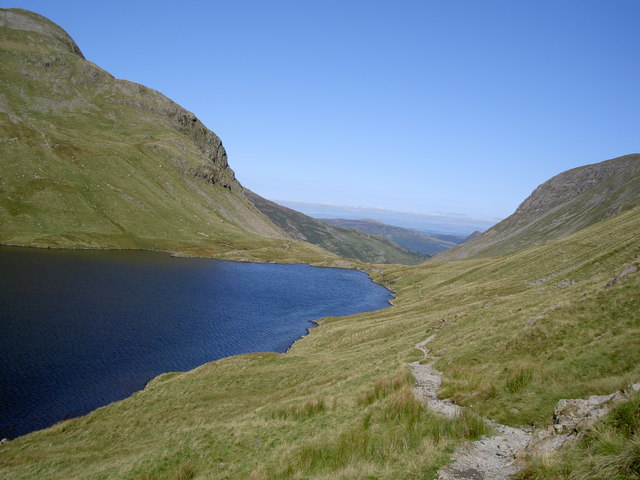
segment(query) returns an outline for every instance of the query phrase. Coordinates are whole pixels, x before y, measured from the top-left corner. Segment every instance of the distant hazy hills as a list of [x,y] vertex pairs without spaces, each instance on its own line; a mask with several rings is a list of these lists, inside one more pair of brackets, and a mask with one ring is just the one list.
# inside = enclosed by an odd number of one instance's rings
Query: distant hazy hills
[[509,254],[554,239],[563,237],[612,216],[640,205],[640,154],[631,154],[610,160],[569,170],[552,178],[535,189],[532,193],[518,208],[515,213],[475,238],[455,248],[437,255],[432,261],[437,262]]
[[344,257],[357,259],[369,263],[384,263],[415,264],[425,261],[428,257],[402,247],[387,238],[367,233],[355,228],[347,228],[340,226],[333,226],[268,200],[246,189],[246,194],[259,210],[284,231],[294,239],[311,243]]
[[[484,231],[497,223],[500,219],[486,219],[472,217],[462,214],[441,212],[437,213],[421,213],[392,210],[376,207],[365,207],[338,205],[326,203],[313,203],[280,199],[273,199],[279,204],[298,211],[317,219],[372,219],[383,223],[413,230],[432,236],[457,242],[475,230]],[[450,235],[454,238],[447,238],[439,234]]]
[[[246,192],[236,180],[221,140],[193,115],[157,91],[113,76],[84,58],[80,49],[64,30],[40,15],[20,9],[0,9],[0,243],[12,245],[163,249],[187,253],[250,258],[249,251],[260,252],[261,259],[304,258],[337,259],[332,253],[366,262],[416,264],[428,258],[417,252],[434,253],[456,244],[455,237],[425,235],[373,221],[318,220]],[[438,254],[434,262],[510,253],[569,234],[640,204],[640,155],[634,154],[564,172],[538,187],[513,215],[462,245]],[[447,232],[463,228],[452,218]],[[444,220],[428,217],[429,222],[442,226]],[[424,225],[425,219],[403,218]]]
[[461,236],[458,241],[451,240],[458,237],[450,235],[427,235],[410,229],[389,225],[375,220],[367,219],[358,220],[340,219],[328,219],[322,218],[321,221],[330,225],[357,229],[372,234],[384,237],[409,250],[425,254],[432,255],[450,248],[460,243],[463,239]]

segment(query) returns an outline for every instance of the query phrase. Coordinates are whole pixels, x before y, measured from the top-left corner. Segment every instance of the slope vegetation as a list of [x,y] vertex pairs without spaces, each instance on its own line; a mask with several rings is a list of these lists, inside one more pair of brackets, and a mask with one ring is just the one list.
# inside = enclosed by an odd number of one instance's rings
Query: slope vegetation
[[612,392],[640,378],[640,273],[619,274],[640,262],[640,207],[560,239],[496,260],[484,259],[420,266],[377,266],[372,275],[398,293],[393,308],[349,317],[327,319],[284,355],[264,353],[238,356],[208,364],[190,372],[162,375],[140,393],[83,417],[10,441],[0,447],[0,477],[17,478],[198,478],[243,479],[301,478],[316,479],[429,478],[448,458],[451,446],[484,431],[469,415],[454,421],[438,418],[412,398],[407,362],[423,358],[413,345],[436,333],[429,345],[446,380],[439,393],[474,411],[508,424],[549,424],[557,400]]
[[375,220],[365,219],[358,220],[342,219],[323,219],[321,221],[330,225],[357,229],[372,234],[382,236],[391,240],[401,246],[409,250],[428,255],[432,255],[450,248],[458,244],[452,241],[437,238],[409,229],[386,224]]
[[515,213],[477,237],[455,248],[438,255],[433,261],[438,262],[499,255],[515,252],[556,238],[560,238],[621,212],[640,205],[640,154],[632,154],[595,164],[580,167],[561,173],[539,186],[518,208]]
[[[227,156],[220,140],[193,115],[158,92],[128,81],[117,79],[84,58],[77,45],[61,28],[35,13],[14,9],[1,9],[0,18],[0,184],[3,194],[0,198],[0,243],[37,246],[168,249],[185,253],[247,255],[244,251],[263,248],[283,252],[294,243],[246,199],[227,162]],[[331,256],[309,246],[295,245],[293,250],[309,251],[314,257]]]
[[384,264],[392,263],[412,265],[425,261],[428,257],[402,247],[387,238],[367,233],[355,228],[332,226],[296,211],[267,200],[251,191],[245,190],[247,196],[261,212],[269,218],[293,239],[311,243],[344,257],[356,259],[364,262]]

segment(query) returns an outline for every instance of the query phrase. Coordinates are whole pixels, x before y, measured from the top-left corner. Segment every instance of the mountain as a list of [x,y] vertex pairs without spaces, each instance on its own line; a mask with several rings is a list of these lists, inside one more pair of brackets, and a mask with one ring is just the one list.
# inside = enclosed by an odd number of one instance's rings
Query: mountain
[[[457,449],[482,437],[482,443],[503,442],[505,438],[489,432],[482,416],[512,426],[537,426],[555,442],[554,408],[558,400],[610,395],[640,379],[640,276],[637,154],[565,172],[539,187],[506,222],[455,250],[475,245],[468,255],[502,255],[426,265],[378,265],[367,270],[373,279],[393,290],[395,297],[390,308],[339,318],[327,318],[284,354],[261,352],[224,358],[187,372],[168,372],[150,381],[142,391],[87,414],[0,444],[0,478],[147,479],[435,478]],[[293,241],[290,235],[306,235],[294,219],[288,234],[260,213],[245,197],[226,163],[220,142],[194,118],[157,92],[114,78],[82,58],[78,47],[59,28],[37,15],[22,11],[0,9],[0,186],[0,240],[38,245],[172,248],[178,238],[181,251],[209,254],[262,250],[272,257],[292,249],[290,260],[306,261],[309,251],[335,259],[329,252]],[[640,393],[589,430],[578,426],[582,439],[569,449],[570,459],[547,454],[529,461],[539,472],[519,478],[632,478],[637,472]],[[440,416],[415,397],[409,363],[430,365],[435,369],[445,373],[437,395],[465,408],[453,419]],[[459,475],[477,477],[476,462]],[[293,217],[274,208],[281,224]],[[509,446],[498,443],[500,457],[508,456]],[[415,347],[428,341],[429,357]],[[599,463],[600,471],[584,471]],[[428,382],[440,383],[434,372]]]
[[329,225],[320,221],[266,199],[245,188],[245,193],[258,209],[292,238],[299,241],[309,242],[344,257],[360,260],[364,262],[381,264],[394,263],[411,265],[419,263],[427,259],[428,257],[402,247],[389,239],[363,232],[355,228],[348,228]]
[[622,212],[640,205],[640,154],[631,154],[599,163],[576,168],[564,172],[552,178],[536,188],[528,198],[517,208],[516,212],[479,236],[459,246],[438,255],[432,261],[436,262],[502,255],[515,252],[553,239],[560,238]]
[[344,219],[328,219],[322,218],[321,221],[330,225],[348,228],[354,228],[372,234],[384,237],[409,250],[424,254],[431,255],[443,251],[456,245],[457,243],[450,241],[440,239],[406,228],[389,225],[375,220],[367,219],[352,220]]
[[[640,379],[640,259],[639,255],[640,207],[612,217],[565,237],[504,257],[414,266],[380,265],[369,271],[373,279],[392,289],[396,296],[390,308],[346,317],[325,319],[285,354],[255,353],[226,358],[187,372],[170,372],[153,379],[142,391],[91,413],[0,444],[0,477],[14,480],[49,479],[296,479],[433,478],[459,445],[488,433],[478,414],[511,426],[534,425],[553,432],[552,417],[558,400],[610,394]],[[417,401],[412,394],[413,378],[406,363],[425,359],[414,345],[430,337],[429,350],[437,360],[433,367],[445,373],[438,395],[466,408],[464,414],[453,420],[443,418]],[[584,465],[615,456],[619,461],[637,459],[637,453],[621,457],[619,450],[637,448],[635,440],[607,435],[599,453],[578,457]],[[629,409],[611,420],[624,429],[638,419],[640,411]],[[611,464],[605,474],[585,475],[579,478],[634,478],[613,473]],[[569,479],[569,474],[553,475],[543,472],[533,478]],[[554,458],[541,458],[537,466],[543,467]]]
[[474,231],[469,235],[461,242],[459,243],[464,243],[472,240],[478,237],[483,233],[479,231]]
[[[244,258],[249,250],[276,249],[270,255],[277,256],[293,245],[288,236],[264,216],[246,198],[227,161],[227,155],[220,139],[189,112],[158,92],[139,84],[117,79],[85,58],[76,44],[63,29],[40,15],[20,9],[0,9],[0,186],[3,193],[0,199],[0,243],[16,245],[91,248],[95,247],[161,249],[193,254],[227,254]],[[309,250],[314,255],[331,255],[297,243],[293,249]]]
[[389,210],[381,208],[371,207],[342,206],[338,205],[313,203],[275,199],[277,203],[296,210],[317,219],[333,218],[348,219],[373,219],[384,223],[414,230],[439,238],[439,234],[450,235],[455,238],[451,240],[456,242],[459,237],[463,238],[475,230],[485,230],[494,225],[500,219],[488,219],[476,218],[454,213],[423,214],[408,212]]

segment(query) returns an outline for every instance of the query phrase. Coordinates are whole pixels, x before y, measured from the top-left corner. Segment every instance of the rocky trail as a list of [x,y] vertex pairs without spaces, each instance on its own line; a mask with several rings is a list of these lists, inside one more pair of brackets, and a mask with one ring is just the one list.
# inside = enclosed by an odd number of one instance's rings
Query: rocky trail
[[[595,395],[581,399],[561,399],[556,404],[551,425],[533,430],[506,426],[487,419],[484,420],[494,433],[491,437],[483,436],[478,440],[459,447],[454,453],[451,463],[438,471],[438,480],[506,480],[521,469],[527,455],[544,455],[577,442],[592,425],[619,404],[629,399],[640,392],[640,381],[608,395]],[[423,359],[409,364],[416,380],[413,392],[417,399],[427,404],[432,411],[452,419],[462,412],[462,408],[450,401],[439,399],[437,395],[442,379],[442,374],[432,366],[436,359],[425,346],[435,337],[435,333],[415,346],[425,354]]]
[[[531,438],[531,432],[522,429],[510,427],[486,420],[488,424],[496,434],[490,437],[485,437],[457,449],[453,456],[453,462],[437,472],[439,480],[502,480],[507,479],[521,468],[514,464],[516,453],[527,446]],[[419,400],[425,402],[431,410],[449,418],[453,418],[461,412],[463,408],[447,400],[440,400],[437,395],[442,379],[442,373],[436,370],[433,365],[435,358],[431,356],[426,346],[436,335],[433,335],[415,346],[426,356],[423,360],[409,363],[416,381],[414,393]]]

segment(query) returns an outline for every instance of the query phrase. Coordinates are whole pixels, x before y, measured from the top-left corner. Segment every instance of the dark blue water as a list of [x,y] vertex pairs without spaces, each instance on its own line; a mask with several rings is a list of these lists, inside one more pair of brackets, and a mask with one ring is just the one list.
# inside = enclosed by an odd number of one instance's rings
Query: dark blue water
[[326,316],[338,316],[379,309],[389,305],[390,293],[361,272],[299,265],[250,264],[201,259],[174,258],[162,253],[131,251],[69,251],[0,247],[0,437],[12,438],[50,425],[63,419],[81,415],[110,402],[124,398],[143,387],[150,379],[164,372],[188,370],[213,360],[241,353],[264,351],[283,352],[312,326],[311,321]]

